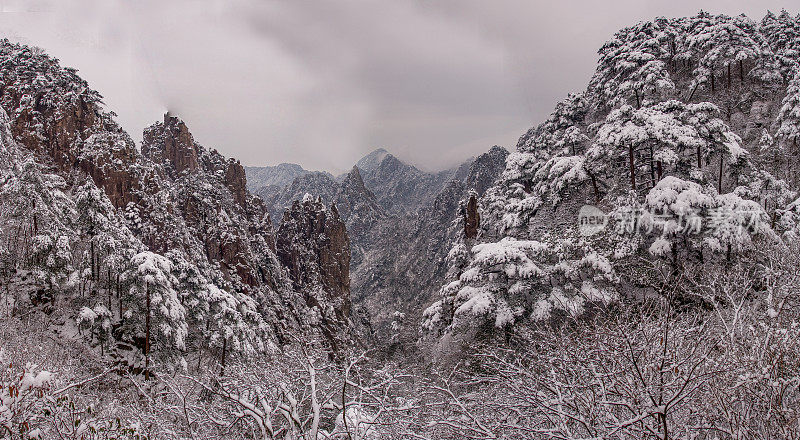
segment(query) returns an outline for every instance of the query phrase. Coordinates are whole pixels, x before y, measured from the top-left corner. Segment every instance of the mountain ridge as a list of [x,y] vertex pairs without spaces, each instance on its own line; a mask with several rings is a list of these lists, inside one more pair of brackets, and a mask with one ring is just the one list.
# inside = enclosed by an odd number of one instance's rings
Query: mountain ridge
[[[366,309],[364,314],[372,317],[374,326],[384,332],[394,310],[401,310],[412,319],[419,319],[419,309],[415,310],[414,303],[432,302],[433,286],[444,279],[443,262],[451,243],[462,231],[452,224],[460,220],[460,206],[472,191],[482,195],[503,170],[508,153],[503,147],[495,146],[488,151],[453,168],[433,173],[425,172],[402,161],[383,148],[368,153],[353,166],[351,171],[334,179],[327,174],[313,172],[298,176],[286,187],[270,186],[256,190],[275,216],[309,194],[328,203],[335,203],[347,227],[351,246],[352,297],[355,305]],[[402,247],[405,252],[395,252]]]

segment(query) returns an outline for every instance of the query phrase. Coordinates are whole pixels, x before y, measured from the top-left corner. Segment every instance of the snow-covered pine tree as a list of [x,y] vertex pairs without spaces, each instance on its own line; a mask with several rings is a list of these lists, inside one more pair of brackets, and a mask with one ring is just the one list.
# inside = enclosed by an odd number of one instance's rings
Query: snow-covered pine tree
[[5,222],[11,222],[7,227],[17,230],[11,238],[11,250],[20,262],[28,261],[29,253],[28,245],[33,237],[42,236],[40,240],[45,240],[44,236],[48,236],[52,242],[70,230],[76,212],[74,204],[64,192],[67,186],[65,180],[60,176],[45,172],[44,167],[37,162],[33,156],[29,156],[15,163],[0,187],[0,200],[5,208],[3,217]]
[[786,94],[781,103],[780,111],[777,120],[779,127],[776,136],[783,145],[783,149],[795,153],[798,149],[797,143],[800,136],[800,70],[797,70],[794,76],[789,83]]
[[569,230],[561,237],[546,236],[542,241],[522,240],[506,237],[497,242],[481,243],[472,247],[470,263],[457,279],[442,288],[442,298],[425,310],[423,326],[429,330],[449,331],[465,327],[481,327],[505,329],[520,321],[535,321],[546,320],[559,313],[578,318],[592,305],[607,305],[619,298],[615,286],[617,277],[608,258],[594,250],[592,244],[575,230]]
[[215,280],[208,280],[202,273],[214,273],[210,270],[201,270],[193,263],[189,261],[179,252],[171,251],[167,256],[173,263],[172,273],[177,283],[176,287],[181,303],[185,307],[188,329],[187,345],[195,349],[204,350],[216,350],[219,354],[219,359],[224,368],[227,356],[234,354],[252,355],[265,350],[270,342],[271,335],[254,299],[247,295],[236,290],[219,275]]
[[112,298],[115,288],[119,297],[119,279],[126,263],[132,255],[142,250],[143,246],[133,235],[124,223],[103,190],[99,188],[90,179],[73,191],[78,214],[77,219],[78,231],[88,238],[88,260],[84,263],[89,265],[88,271],[91,283],[95,285],[105,278],[104,286],[107,294],[107,309],[112,310]]
[[671,93],[675,87],[666,62],[670,57],[674,49],[674,34],[671,23],[665,20],[651,22],[642,22],[634,26],[626,28],[616,33],[614,37],[599,50],[600,59],[598,68],[592,79],[591,87],[598,91],[596,105],[614,107],[630,103],[637,108],[649,103],[656,102]]
[[185,349],[187,333],[186,312],[176,290],[178,282],[173,273],[173,264],[167,257],[148,251],[137,253],[131,260],[132,266],[123,276],[130,286],[124,302],[128,309],[123,313],[124,326],[131,336],[142,339],[145,359],[144,371],[148,378],[150,374],[150,365],[151,351],[153,351],[171,367],[186,365],[181,352]]
[[[578,265],[587,271],[565,271],[598,280],[609,292],[622,286],[663,287],[662,275],[645,273],[664,258],[671,262],[665,273],[670,280],[692,266],[688,262],[705,259],[706,264],[722,264],[754,251],[759,240],[773,241],[772,224],[788,237],[793,234],[796,205],[788,203],[797,197],[790,180],[779,179],[789,166],[766,158],[780,154],[775,144],[791,144],[797,124],[792,115],[795,90],[788,90],[777,125],[762,120],[774,106],[772,96],[782,96],[781,66],[775,53],[791,54],[797,19],[769,17],[760,26],[748,18],[701,13],[691,18],[659,19],[620,30],[601,50],[597,70],[586,91],[559,103],[550,118],[521,136],[516,151],[508,156],[505,173],[479,202],[482,221],[477,243],[458,243],[453,252],[464,257],[450,263],[451,283],[441,289],[442,299],[426,311],[426,326],[450,331],[459,325],[488,323],[510,309],[516,323],[526,322],[536,308],[522,298],[559,298],[540,284],[575,293],[581,290],[562,286],[578,285],[567,277],[557,278],[557,268],[596,254],[610,265]],[[606,230],[590,237],[579,236],[574,226],[581,203],[593,203],[609,214]],[[543,271],[527,278],[516,276],[532,263]],[[558,245],[549,236],[573,237]],[[754,111],[752,124],[743,123]],[[547,253],[552,249],[562,250],[556,255]],[[477,314],[490,319],[473,320]],[[487,254],[504,256],[489,259]]]
[[762,20],[759,31],[760,30],[775,55],[777,65],[785,83],[789,81],[795,76],[798,68],[798,62],[797,58],[800,53],[800,26],[798,26],[797,20],[793,17],[784,9],[777,16],[770,10]]

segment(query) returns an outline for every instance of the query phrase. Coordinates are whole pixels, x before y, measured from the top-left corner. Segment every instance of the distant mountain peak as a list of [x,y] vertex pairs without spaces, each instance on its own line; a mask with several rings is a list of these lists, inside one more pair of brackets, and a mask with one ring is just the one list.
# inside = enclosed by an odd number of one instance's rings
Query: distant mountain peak
[[341,184],[342,191],[351,197],[356,196],[362,197],[367,200],[374,202],[375,198],[374,194],[366,187],[360,171],[358,167],[354,166],[348,174],[346,174]]
[[248,188],[254,191],[261,188],[270,186],[283,187],[289,186],[297,177],[303,176],[314,173],[321,173],[330,176],[330,173],[311,171],[304,169],[301,165],[293,163],[282,163],[272,166],[256,166],[246,167],[246,171],[248,176]]
[[378,168],[383,161],[388,157],[395,157],[384,148],[378,148],[360,159],[356,164],[356,167],[365,172],[369,172],[373,171]]
[[344,181],[350,181],[357,182],[360,186],[364,186],[363,179],[360,172],[359,168],[357,166],[353,166],[351,170],[344,176]]
[[298,164],[294,163],[288,163],[284,162],[279,164],[275,166],[275,168],[280,169],[288,169],[292,170],[303,171],[304,170],[302,166]]

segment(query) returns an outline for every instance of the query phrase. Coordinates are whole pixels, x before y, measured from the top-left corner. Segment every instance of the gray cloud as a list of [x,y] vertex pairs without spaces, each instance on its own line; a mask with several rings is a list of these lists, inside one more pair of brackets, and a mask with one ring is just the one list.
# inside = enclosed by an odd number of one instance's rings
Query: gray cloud
[[0,1],[0,32],[7,37],[43,47],[66,65],[74,66],[102,94],[125,128],[138,140],[142,129],[170,109],[187,121],[199,142],[254,166],[294,161],[310,168],[340,171],[349,167],[358,157],[377,147],[385,147],[403,158],[431,169],[448,166],[497,144],[512,148],[519,135],[548,115],[556,101],[569,92],[583,89],[594,68],[597,48],[620,27],[660,15],[677,16],[694,14],[701,8],[713,12],[748,15],[759,20],[767,9],[780,10],[781,2],[713,1],[559,1],[476,0],[294,1],[153,1],[87,0],[65,1]]

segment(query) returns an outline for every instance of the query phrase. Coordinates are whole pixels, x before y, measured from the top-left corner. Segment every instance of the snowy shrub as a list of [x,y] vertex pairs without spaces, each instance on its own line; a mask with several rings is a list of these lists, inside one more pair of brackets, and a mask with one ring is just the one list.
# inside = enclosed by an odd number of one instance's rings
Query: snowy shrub
[[582,239],[573,231],[569,238],[560,239],[549,238],[545,241],[519,240],[508,237],[494,243],[482,243],[472,247],[472,259],[469,266],[461,274],[459,278],[441,289],[442,300],[435,303],[424,312],[423,326],[430,330],[443,327],[479,326],[485,323],[500,329],[505,328],[525,319],[536,321],[550,319],[554,311],[560,311],[569,316],[577,317],[585,313],[589,305],[607,305],[617,300],[618,296],[615,286],[618,280],[610,262],[606,257],[591,249],[588,243]]

